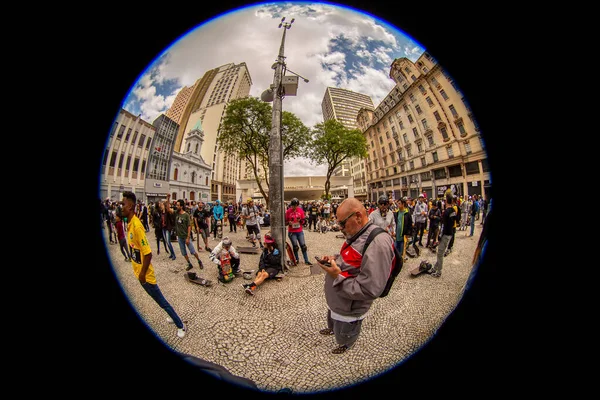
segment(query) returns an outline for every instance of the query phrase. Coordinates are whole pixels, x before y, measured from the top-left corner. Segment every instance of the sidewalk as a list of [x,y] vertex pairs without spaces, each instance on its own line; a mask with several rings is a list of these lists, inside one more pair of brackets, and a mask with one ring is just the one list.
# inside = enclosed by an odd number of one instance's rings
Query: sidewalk
[[[217,282],[217,266],[209,260],[208,253],[203,249],[199,254],[205,268],[199,271],[195,257],[190,257],[196,274],[213,281],[213,287],[204,287],[187,282],[184,277],[186,263],[177,243],[173,243],[178,260],[170,261],[161,243],[161,255],[156,254],[156,241],[153,230],[147,233],[153,252],[153,263],[160,288],[167,299],[187,324],[188,332],[184,339],[177,338],[175,326],[166,322],[166,313],[146,294],[133,274],[131,264],[124,261],[118,245],[107,245],[117,275],[132,304],[144,317],[146,322],[165,343],[176,351],[188,354],[222,365],[233,374],[253,380],[261,390],[272,391],[289,388],[296,393],[313,393],[356,384],[388,370],[409,357],[429,340],[460,300],[464,285],[472,268],[472,259],[482,227],[477,220],[474,237],[467,237],[468,231],[457,231],[453,252],[445,258],[442,277],[437,278],[424,274],[414,278],[409,272],[424,259],[435,264],[436,254],[421,246],[421,257],[407,260],[388,297],[376,300],[363,324],[360,336],[353,348],[340,356],[330,353],[337,346],[333,336],[322,336],[317,332],[326,326],[326,307],[323,290],[323,273],[311,274],[310,268],[302,262],[291,269],[282,281],[267,281],[257,289],[255,297],[246,294],[240,284],[250,282],[240,277],[227,284]],[[304,231],[310,260],[316,255],[338,253],[344,239],[336,238],[336,232],[320,233]],[[257,269],[260,254],[241,254],[241,270]],[[231,238],[234,246],[246,246],[245,232],[230,233],[227,225],[223,234]],[[212,248],[219,242],[211,238],[208,245]],[[262,234],[268,231],[269,227],[260,229]],[[107,230],[102,231],[107,242]]]

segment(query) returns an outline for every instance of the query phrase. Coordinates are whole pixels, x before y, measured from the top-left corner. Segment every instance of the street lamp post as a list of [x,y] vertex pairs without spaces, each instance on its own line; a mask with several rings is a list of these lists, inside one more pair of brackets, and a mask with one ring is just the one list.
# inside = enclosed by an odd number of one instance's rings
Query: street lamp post
[[279,28],[284,28],[278,57],[276,62],[273,66],[275,70],[272,88],[273,92],[273,99],[272,129],[269,142],[270,165],[269,168],[269,207],[271,211],[271,222],[272,226],[271,233],[280,247],[282,270],[286,271],[286,264],[285,259],[286,251],[284,251],[286,242],[285,227],[284,187],[283,184],[284,175],[283,166],[284,162],[283,157],[283,147],[281,131],[282,113],[282,103],[284,92],[282,85],[282,80],[285,66],[284,47],[286,31],[291,28],[294,18],[288,24],[283,16]]

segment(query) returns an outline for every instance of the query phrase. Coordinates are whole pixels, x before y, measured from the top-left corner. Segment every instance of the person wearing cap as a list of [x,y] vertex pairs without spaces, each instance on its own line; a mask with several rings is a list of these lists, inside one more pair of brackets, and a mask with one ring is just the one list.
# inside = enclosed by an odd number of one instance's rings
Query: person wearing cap
[[435,277],[440,277],[441,275],[444,257],[446,256],[446,249],[454,235],[455,229],[454,225],[456,221],[457,215],[456,209],[453,205],[455,199],[451,192],[446,194],[446,207],[442,215],[442,237],[438,246],[437,253],[437,259],[436,264],[426,271],[428,273]]
[[264,246],[261,240],[260,226],[257,218],[261,213],[258,207],[255,206],[252,198],[247,198],[247,207],[243,209],[241,215],[245,222],[249,238],[251,239],[252,245],[254,247],[256,247],[256,239],[258,240],[261,250]]
[[427,222],[428,212],[428,208],[423,194],[418,196],[418,200],[414,207],[413,214],[414,221],[415,225],[415,229],[413,231],[413,236],[412,243],[415,247],[417,243],[417,235],[418,237],[418,244],[423,248],[422,239]]
[[224,276],[221,268],[221,261],[224,253],[229,253],[232,271],[233,275],[238,277],[241,273],[240,269],[240,255],[232,244],[232,241],[226,235],[222,240],[211,252],[209,257],[211,261],[217,264],[219,273],[218,280],[222,282],[228,281]]
[[288,227],[288,236],[292,242],[292,246],[295,257],[299,262],[298,250],[301,249],[306,265],[312,265],[308,257],[306,244],[303,229],[305,218],[305,214],[303,210],[299,205],[299,201],[297,198],[293,198],[290,203],[290,207],[285,211],[285,222]]
[[259,269],[253,282],[246,284],[241,284],[247,294],[253,295],[257,287],[262,284],[265,280],[274,278],[282,272],[281,261],[281,253],[274,239],[269,232],[264,237],[265,246],[261,255],[259,262]]
[[399,210],[397,219],[396,224],[396,234],[395,241],[396,247],[401,254],[404,261],[406,258],[406,243],[408,239],[411,235],[413,222],[412,220],[412,216],[408,207],[408,197],[402,197],[398,203]]
[[390,233],[390,235],[395,236],[396,223],[395,222],[393,213],[389,209],[389,198],[385,195],[381,195],[378,200],[378,207],[376,210],[369,214],[369,220],[373,222],[375,225],[379,226],[384,229]]
[[215,222],[213,226],[213,239],[216,240],[217,236],[218,225],[221,224],[221,228],[223,228],[223,221],[224,211],[222,206],[220,200],[216,200],[216,204],[213,208],[212,213],[213,211],[213,217]]

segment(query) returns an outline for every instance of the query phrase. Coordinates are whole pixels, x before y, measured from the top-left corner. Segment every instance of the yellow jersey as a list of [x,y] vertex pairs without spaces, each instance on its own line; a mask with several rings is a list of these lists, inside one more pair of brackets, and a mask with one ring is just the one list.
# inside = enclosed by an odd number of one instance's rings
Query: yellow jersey
[[[138,279],[141,270],[144,257],[152,252],[145,234],[146,232],[144,227],[138,217],[134,215],[131,221],[128,222],[127,237],[131,252],[131,260],[134,273]],[[152,264],[150,262],[146,275],[146,282],[152,284],[156,284],[156,280]]]

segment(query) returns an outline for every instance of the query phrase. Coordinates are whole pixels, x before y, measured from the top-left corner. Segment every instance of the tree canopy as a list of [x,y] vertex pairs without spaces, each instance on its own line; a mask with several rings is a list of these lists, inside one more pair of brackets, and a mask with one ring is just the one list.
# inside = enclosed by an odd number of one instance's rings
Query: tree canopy
[[348,129],[339,121],[332,119],[315,125],[312,131],[313,137],[313,141],[308,156],[315,164],[327,164],[327,170],[325,188],[325,196],[329,196],[330,184],[330,179],[334,171],[344,160],[354,157],[367,158],[367,149],[366,140],[362,133],[359,129]]

